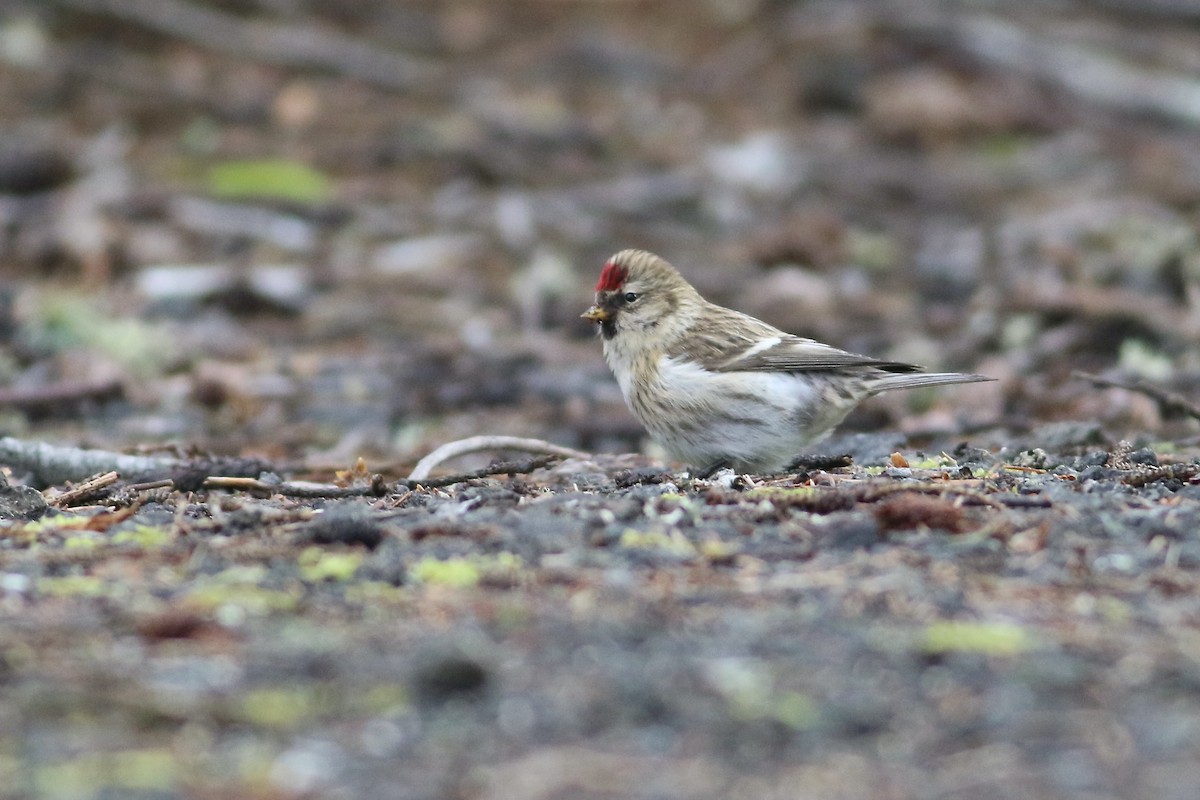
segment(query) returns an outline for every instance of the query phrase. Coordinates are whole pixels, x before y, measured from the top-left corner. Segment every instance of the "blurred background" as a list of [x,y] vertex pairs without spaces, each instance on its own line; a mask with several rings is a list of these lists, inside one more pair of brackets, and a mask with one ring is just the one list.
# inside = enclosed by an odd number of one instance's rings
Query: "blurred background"
[[1076,369],[1195,395],[1200,381],[1196,284],[1200,271],[1200,5],[1184,0],[824,0],[566,0],[407,2],[376,0],[0,0],[0,434],[112,447],[169,443],[336,465],[365,454],[376,464],[408,464],[438,443],[475,433],[525,434],[598,451],[639,449],[643,432],[626,411],[583,311],[604,258],[622,247],[650,248],[672,261],[708,298],[856,352],[996,376],[998,383],[882,398],[855,414],[849,429],[899,428],[917,437],[948,434],[987,444],[1055,420],[1094,420],[1114,435],[1192,436],[1195,421],[1167,416],[1151,398],[1072,377]]

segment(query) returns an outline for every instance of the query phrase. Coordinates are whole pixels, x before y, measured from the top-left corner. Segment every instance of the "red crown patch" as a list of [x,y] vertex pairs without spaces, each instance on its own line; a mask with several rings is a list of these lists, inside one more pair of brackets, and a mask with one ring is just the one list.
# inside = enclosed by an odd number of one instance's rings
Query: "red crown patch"
[[596,286],[596,291],[611,291],[617,289],[624,283],[628,276],[628,268],[609,260],[604,266],[599,280]]

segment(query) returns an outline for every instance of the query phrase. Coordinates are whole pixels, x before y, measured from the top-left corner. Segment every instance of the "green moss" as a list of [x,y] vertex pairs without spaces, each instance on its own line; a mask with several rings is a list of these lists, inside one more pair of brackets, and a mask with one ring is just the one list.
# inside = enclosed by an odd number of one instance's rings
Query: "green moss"
[[258,584],[267,577],[267,568],[260,564],[251,564],[249,565],[237,565],[229,567],[211,576],[208,580],[223,584]]
[[323,174],[305,164],[293,161],[264,159],[260,160],[229,161],[215,165],[209,172],[209,189],[217,197],[232,199],[274,199],[298,202],[322,202],[330,196],[329,181]]
[[774,676],[768,665],[754,660],[730,659],[711,664],[707,673],[709,681],[724,698],[732,718],[746,721],[772,719],[794,729],[812,728],[818,720],[819,715],[810,697],[802,692],[777,689]]
[[932,653],[969,652],[1000,656],[1018,655],[1033,648],[1033,640],[1025,629],[1015,624],[999,622],[978,622],[943,621],[931,624],[925,629],[921,642],[921,650]]
[[463,588],[475,586],[480,582],[481,571],[475,564],[465,558],[452,558],[444,560],[428,557],[416,563],[411,570],[412,577],[423,584],[442,585]]
[[36,521],[25,523],[21,526],[23,532],[36,534],[66,530],[77,530],[85,528],[91,521],[89,517],[82,515],[48,515]]
[[819,720],[819,714],[815,705],[810,697],[802,692],[792,691],[784,691],[773,698],[771,716],[788,727],[797,730],[802,730],[814,728]]
[[366,605],[395,602],[400,601],[408,595],[406,588],[381,581],[356,581],[346,586],[344,597],[347,602]]
[[82,534],[68,535],[63,541],[63,545],[64,549],[81,551],[94,549],[102,543],[99,536],[89,531],[87,534]]
[[443,585],[464,588],[474,586],[487,577],[501,577],[514,578],[525,566],[523,559],[511,552],[502,552],[490,555],[476,555],[442,560],[431,557],[423,558],[410,569],[409,573],[416,582],[431,585]]
[[816,487],[806,486],[798,487],[757,487],[748,491],[743,495],[748,499],[760,499],[773,500],[782,499],[786,500],[795,499],[808,499],[816,496],[817,492]]
[[695,556],[698,552],[696,546],[677,530],[673,529],[668,531],[658,530],[640,531],[630,528],[623,532],[618,542],[619,546],[631,549],[655,550],[682,556]]
[[55,351],[85,347],[100,352],[134,373],[143,376],[155,374],[173,357],[170,337],[164,336],[160,328],[133,317],[115,317],[97,307],[95,298],[88,295],[59,292],[44,298],[40,308],[35,311],[32,336],[38,344]]
[[957,463],[951,458],[942,453],[937,456],[927,457],[909,461],[909,466],[914,469],[929,470],[938,470],[957,467]]
[[66,761],[40,766],[35,774],[39,797],[56,798],[96,797],[98,789],[150,792],[168,792],[175,788],[179,771],[178,761],[167,749],[147,749],[101,753],[88,753]]
[[123,544],[132,543],[144,550],[153,550],[164,546],[170,543],[172,539],[171,531],[165,527],[161,526],[138,525],[133,528],[116,533],[111,540],[114,544]]
[[699,552],[705,559],[715,562],[726,562],[741,552],[741,547],[736,544],[719,539],[705,539],[698,547]]
[[312,719],[320,713],[322,703],[312,687],[269,688],[250,690],[241,695],[237,715],[252,725],[264,728],[287,730],[296,728]]
[[326,682],[287,687],[272,686],[248,690],[230,701],[234,704],[228,708],[230,716],[258,728],[285,731],[312,725],[321,720],[375,716],[402,711],[410,706],[409,692],[402,684],[383,683],[365,687],[356,687],[354,691],[341,691]]
[[188,603],[202,610],[217,611],[232,609],[246,614],[264,615],[274,612],[284,612],[293,611],[299,604],[298,592],[290,592],[247,584],[212,583],[192,589],[186,596]]
[[354,697],[354,704],[360,713],[375,716],[400,712],[408,708],[411,702],[408,690],[404,686],[397,684],[379,684],[361,692],[355,692]]
[[109,591],[109,587],[104,581],[97,577],[82,575],[71,575],[59,577],[45,577],[37,580],[36,587],[39,592],[45,595],[57,597],[98,597],[106,595]]
[[1172,358],[1145,341],[1134,338],[1127,338],[1120,344],[1118,354],[1118,366],[1124,371],[1154,382],[1164,382],[1170,379],[1176,369]]
[[328,581],[349,581],[365,558],[364,554],[360,551],[331,552],[316,546],[305,548],[300,555],[298,561],[302,578],[307,582],[316,583]]

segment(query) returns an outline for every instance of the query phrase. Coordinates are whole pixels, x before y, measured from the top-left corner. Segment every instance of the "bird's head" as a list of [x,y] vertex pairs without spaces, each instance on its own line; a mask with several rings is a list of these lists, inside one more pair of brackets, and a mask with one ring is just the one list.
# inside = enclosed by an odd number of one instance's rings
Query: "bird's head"
[[672,334],[674,326],[685,323],[688,311],[703,303],[698,293],[667,261],[649,252],[631,249],[618,252],[606,262],[596,287],[595,302],[581,317],[598,323],[602,335],[606,341],[620,335],[626,338],[648,335],[665,336]]

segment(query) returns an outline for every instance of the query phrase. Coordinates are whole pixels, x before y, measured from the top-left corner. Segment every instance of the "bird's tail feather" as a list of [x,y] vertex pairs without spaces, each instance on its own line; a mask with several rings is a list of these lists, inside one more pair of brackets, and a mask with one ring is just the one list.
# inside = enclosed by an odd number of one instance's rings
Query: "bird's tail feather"
[[927,386],[991,381],[996,379],[983,375],[959,373],[906,373],[904,374],[889,374],[883,375],[871,382],[870,389],[872,394],[895,389],[908,389]]

